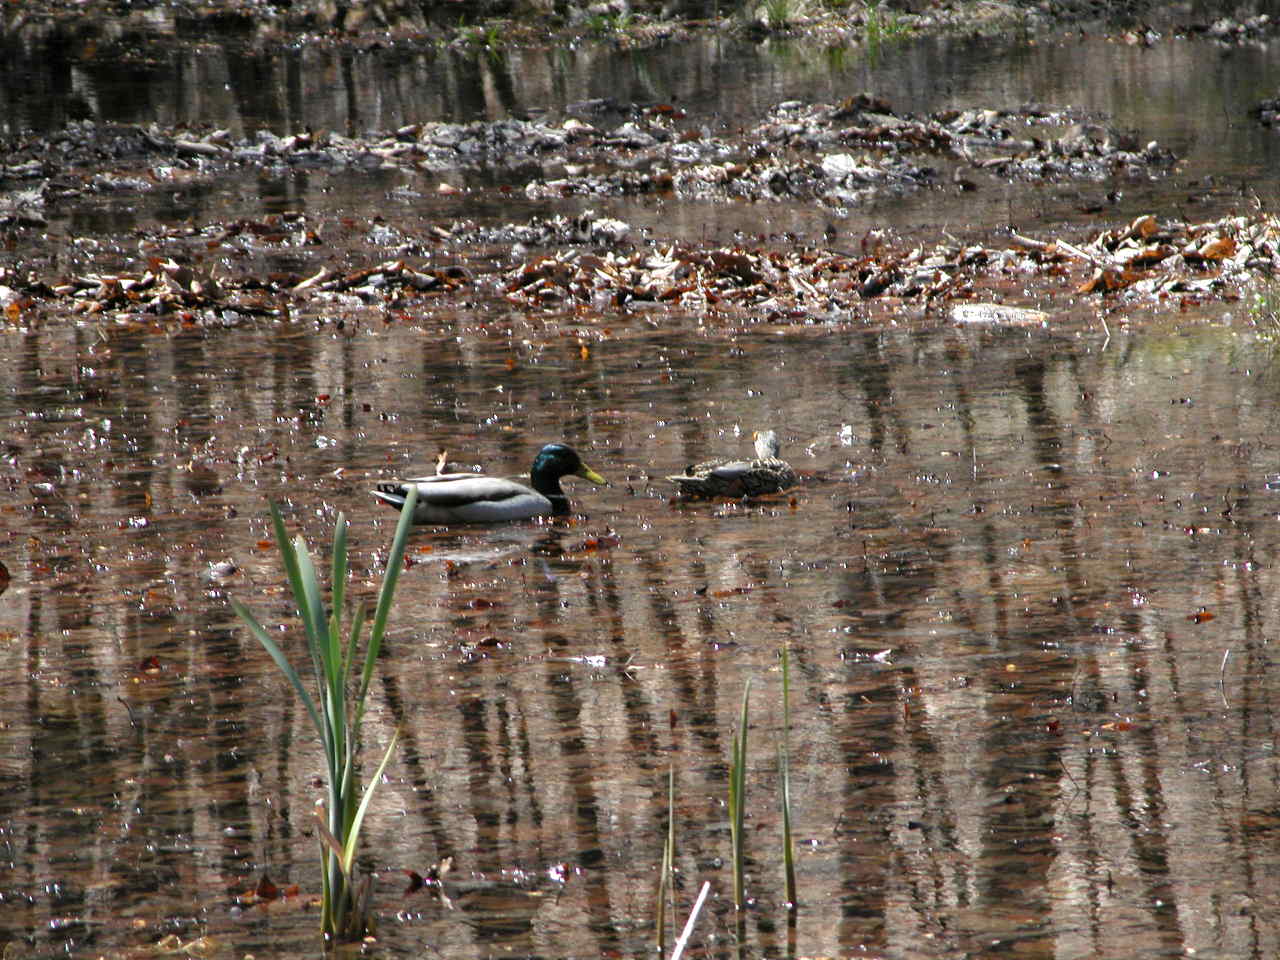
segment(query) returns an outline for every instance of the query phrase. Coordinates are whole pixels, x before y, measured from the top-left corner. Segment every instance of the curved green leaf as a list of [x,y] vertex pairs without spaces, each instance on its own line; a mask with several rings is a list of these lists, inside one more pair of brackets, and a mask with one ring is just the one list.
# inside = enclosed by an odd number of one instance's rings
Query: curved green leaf
[[376,788],[389,761],[398,739],[398,729],[393,734],[382,760],[366,787],[359,806],[348,830],[342,861],[344,873],[349,875],[351,864],[354,858],[362,823]]
[[290,682],[306,708],[319,735],[324,738],[326,732],[320,716],[311,697],[303,686],[299,676],[287,657],[250,611],[234,598],[229,598],[233,609],[258,640]]
[[392,600],[403,564],[403,559],[411,527],[418,494],[416,485],[410,484],[393,540],[370,634],[357,702],[363,703],[371,678],[373,667],[379,653]]

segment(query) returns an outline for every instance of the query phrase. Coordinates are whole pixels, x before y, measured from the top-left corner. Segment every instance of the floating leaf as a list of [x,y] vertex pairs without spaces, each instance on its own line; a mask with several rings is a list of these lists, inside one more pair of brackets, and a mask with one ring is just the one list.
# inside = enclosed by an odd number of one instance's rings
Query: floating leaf
[[1206,260],[1221,260],[1231,256],[1235,253],[1237,246],[1235,240],[1227,236],[1218,236],[1204,243],[1197,251],[1198,255]]
[[1133,722],[1121,720],[1108,722],[1101,725],[1100,730],[1112,732],[1126,732],[1132,730],[1134,726]]

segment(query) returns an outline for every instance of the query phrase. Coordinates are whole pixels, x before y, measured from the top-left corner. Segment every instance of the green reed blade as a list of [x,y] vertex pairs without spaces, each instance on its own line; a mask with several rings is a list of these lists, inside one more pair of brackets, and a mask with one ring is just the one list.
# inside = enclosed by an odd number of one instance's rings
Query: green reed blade
[[738,731],[733,738],[730,776],[729,805],[734,897],[735,908],[741,912],[745,906],[745,838],[744,829],[745,807],[745,766],[747,747],[747,734],[751,681],[749,677],[744,688]]
[[790,706],[790,682],[789,649],[785,643],[782,650],[783,722],[783,734],[779,749],[779,762],[781,782],[781,808],[783,828],[783,852],[786,899],[789,910],[793,911],[797,908],[793,836],[792,831],[789,756]]
[[380,592],[368,643],[363,673],[357,700],[362,703],[370,682],[373,668],[380,650],[392,600],[403,565],[403,559],[412,525],[418,494],[416,485],[410,484],[390,550],[382,587]]
[[343,871],[349,876],[356,851],[362,824],[376,789],[390,760],[398,739],[398,730],[392,736],[381,762],[373,774],[364,790],[360,804],[349,824],[346,845],[342,855]]
[[255,616],[235,598],[229,598],[234,611],[250,630],[274,661],[293,687],[309,714],[318,734],[323,735],[324,727],[314,702],[303,685],[301,679],[284,653],[257,620]]

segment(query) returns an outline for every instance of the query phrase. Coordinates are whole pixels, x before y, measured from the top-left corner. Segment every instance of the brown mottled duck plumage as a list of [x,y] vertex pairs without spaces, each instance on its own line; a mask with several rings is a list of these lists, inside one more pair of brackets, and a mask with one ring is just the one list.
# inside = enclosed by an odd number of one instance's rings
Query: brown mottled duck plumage
[[747,460],[717,459],[688,466],[683,474],[671,475],[666,478],[677,486],[679,496],[687,499],[734,498],[753,497],[781,491],[797,482],[797,475],[792,467],[778,456],[779,444],[775,430],[754,433],[756,458]]

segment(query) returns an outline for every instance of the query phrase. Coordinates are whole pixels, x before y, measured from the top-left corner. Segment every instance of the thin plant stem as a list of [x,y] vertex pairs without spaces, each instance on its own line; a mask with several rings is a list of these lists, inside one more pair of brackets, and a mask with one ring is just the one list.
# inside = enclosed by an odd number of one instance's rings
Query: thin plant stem
[[656,921],[656,942],[659,953],[665,953],[668,903],[670,901],[670,915],[673,923],[675,919],[674,894],[675,822],[675,784],[674,765],[669,770],[668,795],[668,829],[664,844],[663,860],[660,877],[657,900]]
[[781,779],[781,791],[780,795],[783,830],[783,854],[787,909],[794,913],[797,907],[796,878],[791,813],[791,801],[789,757],[790,701],[790,682],[789,649],[785,643],[782,649],[782,673],[783,733],[779,748],[779,760]]
[[729,790],[729,806],[734,899],[735,908],[741,913],[745,905],[744,819],[745,813],[745,765],[747,746],[747,733],[751,682],[749,677],[744,688],[738,731],[733,738]]

